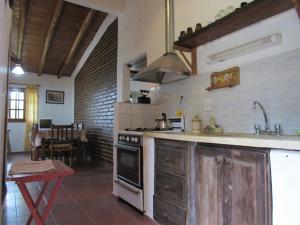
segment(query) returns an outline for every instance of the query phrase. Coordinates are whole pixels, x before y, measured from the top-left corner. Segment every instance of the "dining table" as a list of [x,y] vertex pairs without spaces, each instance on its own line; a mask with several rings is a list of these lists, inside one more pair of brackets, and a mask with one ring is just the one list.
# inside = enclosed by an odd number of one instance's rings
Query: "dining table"
[[[34,133],[32,133],[32,139],[31,137],[32,143],[31,159],[37,160],[37,152],[39,148],[43,148],[43,140],[45,140],[50,139],[52,135],[52,131],[50,127],[49,129],[39,129]],[[80,147],[83,143],[87,143],[88,141],[87,134],[86,136],[86,131],[82,129],[74,129],[73,132],[73,139],[80,142]],[[54,136],[56,136],[56,131],[54,131]]]

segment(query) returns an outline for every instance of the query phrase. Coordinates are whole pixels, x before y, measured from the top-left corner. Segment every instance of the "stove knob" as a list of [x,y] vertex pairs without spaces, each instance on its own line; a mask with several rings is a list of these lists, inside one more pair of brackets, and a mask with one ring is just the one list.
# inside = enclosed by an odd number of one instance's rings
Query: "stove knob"
[[134,143],[135,143],[135,137],[131,137],[131,142]]
[[126,139],[127,142],[131,141],[130,140],[129,136],[127,136]]
[[136,136],[134,139],[134,143],[138,143],[138,138]]

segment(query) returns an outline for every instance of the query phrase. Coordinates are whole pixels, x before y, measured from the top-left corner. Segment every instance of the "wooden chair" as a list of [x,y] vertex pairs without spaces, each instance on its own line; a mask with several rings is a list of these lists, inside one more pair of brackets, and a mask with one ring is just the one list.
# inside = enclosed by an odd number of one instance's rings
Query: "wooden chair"
[[[38,159],[44,160],[47,158],[51,158],[51,156],[49,146],[49,140],[43,139],[40,137],[38,137],[39,130],[38,128],[38,124],[34,124],[32,125],[31,134],[31,160],[36,160],[34,161],[40,160]],[[36,146],[37,143],[35,142],[40,142],[38,146]],[[39,138],[38,140],[35,138]]]
[[84,123],[82,122],[75,122],[74,124],[73,122],[74,128],[74,129],[79,130],[84,130]]
[[[76,146],[76,150],[77,164],[80,165],[83,163],[84,158],[86,154],[86,148],[85,146],[87,141],[82,138],[84,137],[80,137],[75,140]],[[82,122],[74,122],[73,125],[75,130],[79,130],[83,132],[84,132],[84,123]]]
[[58,157],[62,160],[63,157],[65,163],[69,164],[71,166],[72,164],[73,152],[75,148],[73,134],[73,124],[69,125],[56,125],[52,124],[51,129],[51,136],[49,148],[50,148],[52,160],[55,156],[56,160]]

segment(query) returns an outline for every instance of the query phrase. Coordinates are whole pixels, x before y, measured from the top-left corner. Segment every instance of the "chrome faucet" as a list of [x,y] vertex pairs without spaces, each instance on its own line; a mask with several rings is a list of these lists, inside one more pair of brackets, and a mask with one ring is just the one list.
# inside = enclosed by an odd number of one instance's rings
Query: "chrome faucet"
[[256,101],[254,101],[253,104],[253,109],[257,110],[256,109],[257,104],[261,109],[263,113],[265,122],[265,131],[266,133],[270,132],[269,124],[266,112],[264,108],[260,102]]
[[257,124],[254,126],[255,130],[255,134],[257,135],[262,134],[273,134],[280,135],[281,133],[281,128],[280,124],[276,124],[274,125],[275,131],[271,131],[270,128],[267,115],[265,110],[261,103],[257,101],[254,101],[253,104],[253,109],[257,110],[256,109],[257,104],[260,108],[263,114],[265,122],[265,130],[261,130],[259,124]]

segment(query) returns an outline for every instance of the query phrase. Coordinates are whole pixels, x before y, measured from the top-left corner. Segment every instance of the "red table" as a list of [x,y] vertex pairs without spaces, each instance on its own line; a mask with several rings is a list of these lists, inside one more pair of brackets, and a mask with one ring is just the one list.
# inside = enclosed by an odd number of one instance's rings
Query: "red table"
[[[27,221],[27,225],[30,225],[33,218],[37,225],[44,225],[47,218],[50,210],[54,202],[55,197],[58,191],[64,177],[70,175],[74,173],[73,169],[67,166],[61,161],[53,161],[53,164],[56,170],[52,172],[33,174],[11,175],[7,175],[6,181],[14,181],[17,185],[31,213],[31,215]],[[52,191],[46,207],[42,215],[39,214],[38,207],[47,189],[48,185],[51,180],[56,180],[55,185]],[[40,182],[44,182],[43,186],[40,192],[36,201],[34,202],[26,186],[26,183],[33,182]]]

